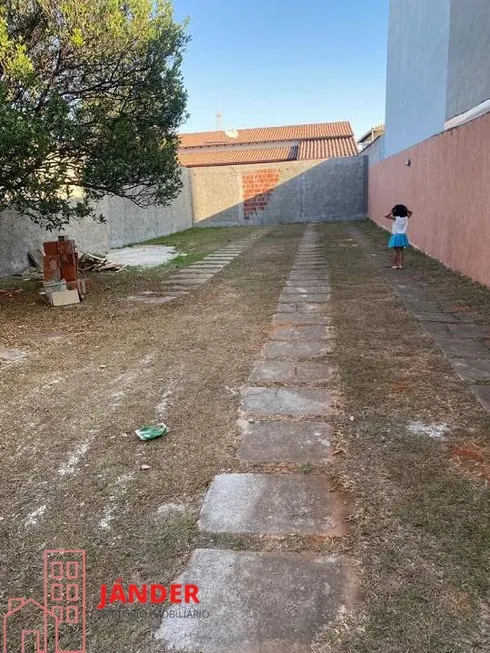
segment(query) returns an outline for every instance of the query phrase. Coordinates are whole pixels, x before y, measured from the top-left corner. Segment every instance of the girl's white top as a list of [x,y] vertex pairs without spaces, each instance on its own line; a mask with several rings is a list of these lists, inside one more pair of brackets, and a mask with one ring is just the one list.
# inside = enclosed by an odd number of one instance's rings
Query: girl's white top
[[396,235],[397,234],[405,234],[407,229],[408,223],[408,218],[406,217],[396,217],[394,223],[393,221],[392,230],[392,234]]

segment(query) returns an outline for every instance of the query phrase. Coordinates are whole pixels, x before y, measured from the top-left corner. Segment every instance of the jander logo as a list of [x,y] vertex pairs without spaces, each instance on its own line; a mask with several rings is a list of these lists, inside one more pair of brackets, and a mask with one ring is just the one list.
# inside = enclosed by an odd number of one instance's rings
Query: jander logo
[[8,611],[4,618],[4,630],[3,653],[44,653],[49,650],[55,653],[86,653],[86,555],[84,550],[45,550],[44,555],[44,603],[41,604],[32,598],[10,598],[8,604]]
[[[43,604],[32,598],[11,598],[8,602],[8,610],[3,619],[3,653],[86,653],[86,552],[82,550],[45,550],[44,555],[44,599]],[[200,603],[198,586],[189,584],[172,584],[168,587],[160,584],[142,585],[129,584],[125,590],[121,578],[111,585],[103,584],[100,589],[100,599],[96,609],[102,610],[109,605],[121,607],[126,604],[196,604]],[[179,614],[166,614],[163,616],[182,616]]]
[[133,584],[128,585],[127,592],[123,587],[121,579],[118,579],[110,589],[107,585],[101,585],[100,602],[97,608],[100,610],[105,608],[109,604],[113,605],[116,604],[136,603],[145,604],[149,603],[156,605],[168,602],[172,604],[193,603],[200,603],[198,595],[199,590],[198,586],[189,584],[184,585],[180,584],[173,584],[168,587],[158,584],[147,585],[145,584],[140,586]]

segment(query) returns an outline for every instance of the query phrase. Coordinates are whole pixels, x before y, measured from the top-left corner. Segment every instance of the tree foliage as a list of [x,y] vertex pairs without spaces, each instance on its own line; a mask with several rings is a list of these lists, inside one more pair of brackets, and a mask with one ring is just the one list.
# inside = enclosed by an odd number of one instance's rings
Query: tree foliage
[[176,134],[186,115],[186,93],[182,83],[181,63],[187,40],[185,26],[175,22],[170,0],[0,0],[0,211],[12,207],[48,228],[60,227],[73,217],[96,216],[93,206],[103,195],[110,194],[128,198],[143,208],[152,204],[168,204],[179,192],[181,184],[177,159],[178,139]]

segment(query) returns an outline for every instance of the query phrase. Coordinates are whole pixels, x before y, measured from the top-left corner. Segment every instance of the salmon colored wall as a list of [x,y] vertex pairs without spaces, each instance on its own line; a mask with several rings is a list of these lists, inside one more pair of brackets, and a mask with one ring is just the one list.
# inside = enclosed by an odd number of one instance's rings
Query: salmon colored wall
[[[472,278],[490,287],[490,113],[480,118],[427,140],[419,144],[370,167],[369,171],[368,216],[386,229],[392,224],[382,217],[397,203],[406,204],[415,212],[409,223],[408,236],[413,244],[431,256],[437,258],[447,266]],[[411,158],[411,167],[405,164]]]

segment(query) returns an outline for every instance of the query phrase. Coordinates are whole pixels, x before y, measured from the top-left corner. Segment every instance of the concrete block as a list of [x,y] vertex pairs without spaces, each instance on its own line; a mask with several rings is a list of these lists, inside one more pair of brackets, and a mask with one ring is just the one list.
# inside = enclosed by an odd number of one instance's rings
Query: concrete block
[[201,530],[212,533],[267,535],[307,535],[330,536],[342,529],[341,512],[332,493],[330,483],[324,476],[297,474],[223,474],[215,477],[206,495],[199,518],[199,526]]
[[333,414],[331,394],[325,389],[313,388],[307,388],[299,386],[293,386],[285,388],[250,387],[243,389],[241,407],[243,413],[266,415],[275,415],[280,414],[294,416],[329,416]]
[[[310,653],[312,641],[321,630],[337,620],[339,611],[350,603],[351,573],[347,561],[337,557],[290,553],[258,553],[226,550],[198,549],[192,555],[186,571],[177,579],[177,584],[198,584],[200,603],[196,606],[207,618],[170,618],[167,611],[155,636],[167,648],[180,653],[295,653]],[[285,591],[285,581],[292,592]]]

